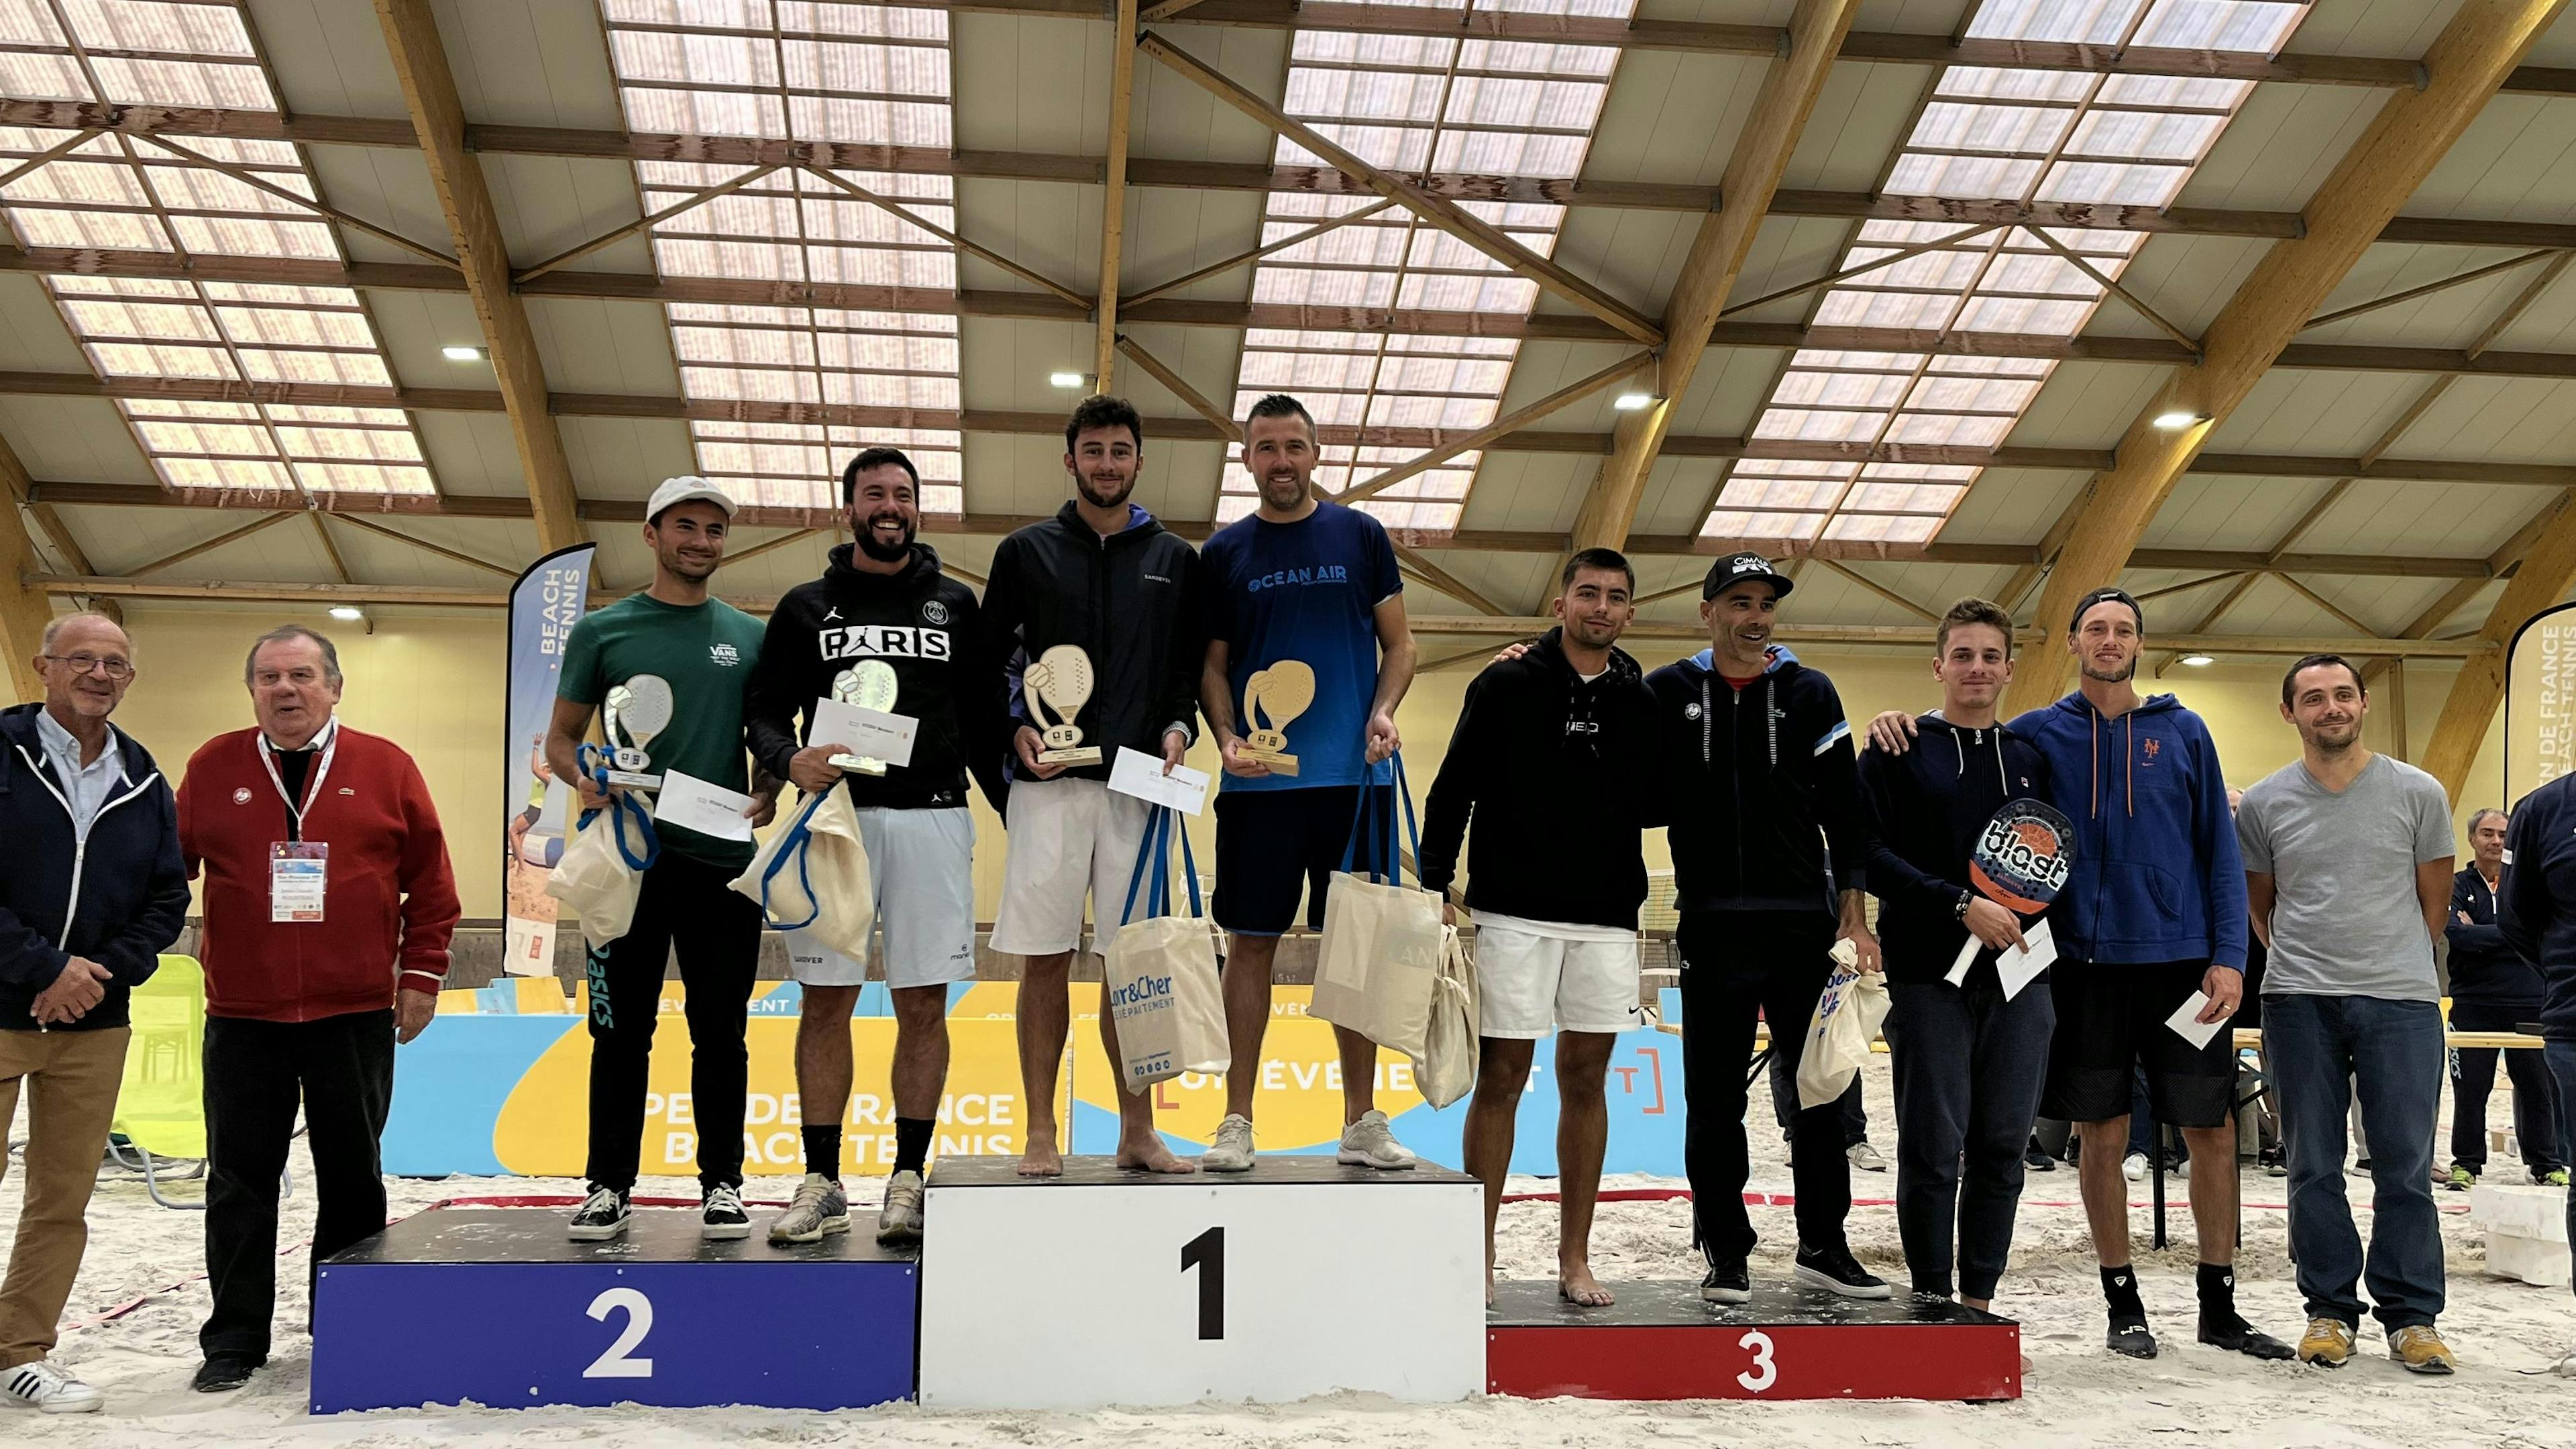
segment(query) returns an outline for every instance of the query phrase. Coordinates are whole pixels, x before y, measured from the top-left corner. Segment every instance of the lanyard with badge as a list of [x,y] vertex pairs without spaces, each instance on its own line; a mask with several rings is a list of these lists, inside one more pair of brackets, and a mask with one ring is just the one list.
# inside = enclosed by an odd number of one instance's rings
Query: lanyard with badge
[[271,923],[320,923],[325,919],[328,843],[304,841],[302,822],[320,793],[336,752],[337,718],[325,726],[322,752],[309,768],[303,800],[299,803],[288,791],[275,759],[276,751],[263,734],[258,741],[261,760],[288,813],[290,840],[272,843],[270,854]]

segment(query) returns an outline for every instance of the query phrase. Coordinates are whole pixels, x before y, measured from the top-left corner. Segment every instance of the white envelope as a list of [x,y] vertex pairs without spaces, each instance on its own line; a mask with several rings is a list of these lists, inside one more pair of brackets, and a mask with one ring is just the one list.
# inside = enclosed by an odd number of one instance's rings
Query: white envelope
[[[1997,953],[1997,971],[2006,1000],[2012,1000],[2038,974],[2053,964],[2057,956],[2050,923],[2044,919],[2024,929],[2024,948],[2007,948]],[[1962,985],[1984,943],[1972,934],[1966,940],[1945,979],[1954,986]]]
[[818,697],[809,714],[813,727],[808,739],[815,744],[839,743],[847,746],[850,754],[899,766],[909,766],[918,726],[917,718],[862,708],[825,697]]
[[1184,766],[1175,766],[1168,777],[1164,775],[1161,758],[1121,746],[1115,756],[1109,790],[1180,810],[1194,817],[1204,810],[1210,778],[1209,774]]
[[653,802],[652,816],[657,822],[681,826],[716,838],[750,842],[755,838],[751,820],[742,813],[751,806],[752,796],[731,791],[677,771],[665,771],[663,788]]
[[2195,990],[2167,1021],[2166,1025],[2177,1034],[2196,1048],[2204,1047],[2215,1034],[2229,1025],[2229,1019],[2224,1018],[2216,1022],[2204,1024],[2194,1020],[2210,1001],[2204,992]]

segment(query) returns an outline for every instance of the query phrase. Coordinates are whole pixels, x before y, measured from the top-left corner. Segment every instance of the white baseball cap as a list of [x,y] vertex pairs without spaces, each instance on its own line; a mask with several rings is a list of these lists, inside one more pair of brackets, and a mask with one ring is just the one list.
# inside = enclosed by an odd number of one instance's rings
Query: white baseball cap
[[657,519],[666,510],[680,503],[691,501],[706,501],[721,507],[729,520],[740,506],[731,496],[705,478],[696,476],[679,476],[664,480],[652,494],[646,509],[647,522]]

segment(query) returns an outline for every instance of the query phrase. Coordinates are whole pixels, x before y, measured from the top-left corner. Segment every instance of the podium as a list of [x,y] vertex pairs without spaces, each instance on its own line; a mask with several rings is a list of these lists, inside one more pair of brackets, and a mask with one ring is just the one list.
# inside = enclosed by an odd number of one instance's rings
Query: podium
[[564,1237],[568,1208],[433,1208],[406,1218],[321,1266],[315,1288],[311,1412],[468,1403],[497,1407],[646,1405],[692,1407],[744,1403],[814,1409],[860,1407],[908,1398],[914,1370],[918,1267],[909,1257],[880,1250],[864,1227],[810,1246],[773,1248],[764,1239],[770,1212],[755,1213],[751,1238],[703,1242],[695,1209],[638,1209],[623,1240],[575,1244]]
[[1951,1302],[1900,1295],[1890,1300],[1857,1300],[1785,1286],[1758,1284],[1748,1304],[1723,1306],[1702,1302],[1696,1281],[1612,1283],[1618,1301],[1607,1308],[1578,1308],[1562,1300],[1552,1279],[1498,1282],[1488,1333],[1488,1393],[1514,1396],[1654,1400],[1715,1398],[1993,1400],[2021,1396],[2019,1325]]
[[1398,1173],[1336,1165],[1328,1156],[1263,1156],[1249,1173],[1170,1176],[1115,1169],[1108,1157],[1069,1157],[1061,1178],[1021,1178],[1011,1156],[943,1157],[927,1180],[919,1393],[925,1408],[1035,1409],[1228,1401],[1282,1402],[1343,1390],[1372,1391],[1415,1403],[1465,1399],[1485,1387],[1480,1188],[1473,1178],[1426,1164]]

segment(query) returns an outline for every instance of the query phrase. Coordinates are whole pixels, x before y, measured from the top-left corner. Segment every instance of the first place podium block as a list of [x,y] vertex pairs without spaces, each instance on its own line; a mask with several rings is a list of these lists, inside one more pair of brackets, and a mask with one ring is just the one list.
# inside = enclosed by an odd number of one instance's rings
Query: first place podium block
[[405,1219],[322,1265],[317,1285],[310,1407],[314,1413],[469,1402],[495,1407],[637,1403],[671,1408],[738,1404],[821,1409],[869,1406],[908,1397],[914,1365],[918,1267],[908,1256],[881,1251],[864,1228],[808,1247],[773,1248],[764,1240],[769,1213],[756,1214],[750,1239],[704,1243],[695,1210],[639,1209],[624,1238],[590,1244],[566,1241],[563,1211],[522,1208],[434,1208]]
[[1165,1176],[1116,1169],[1106,1157],[1071,1157],[1061,1178],[1019,1178],[1011,1157],[943,1157],[927,1182],[919,1391],[925,1408],[1026,1409],[1232,1401],[1283,1402],[1344,1390],[1373,1391],[1416,1403],[1466,1399],[1484,1387],[1480,1188],[1473,1178],[1428,1165],[1393,1173],[1337,1165],[1328,1158],[1264,1156],[1248,1174]]

